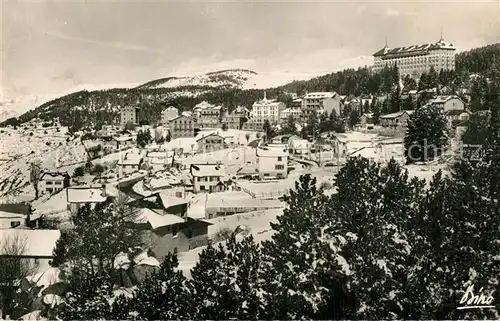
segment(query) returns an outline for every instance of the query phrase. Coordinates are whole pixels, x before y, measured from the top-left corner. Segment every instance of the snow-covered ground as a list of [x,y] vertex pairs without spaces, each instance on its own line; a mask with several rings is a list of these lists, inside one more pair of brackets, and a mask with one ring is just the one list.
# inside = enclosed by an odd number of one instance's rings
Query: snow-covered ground
[[[272,210],[267,210],[237,214],[230,216],[216,218],[211,220],[206,220],[214,224],[209,227],[209,235],[212,235],[221,229],[228,228],[232,230],[236,229],[240,225],[246,225],[249,229],[256,242],[261,242],[267,240],[269,240],[273,232],[269,224],[276,221],[276,217],[283,213],[283,209],[270,209]],[[199,259],[199,255],[205,247],[199,247],[186,252],[179,253],[179,268],[186,276],[190,276],[190,270],[195,266]]]

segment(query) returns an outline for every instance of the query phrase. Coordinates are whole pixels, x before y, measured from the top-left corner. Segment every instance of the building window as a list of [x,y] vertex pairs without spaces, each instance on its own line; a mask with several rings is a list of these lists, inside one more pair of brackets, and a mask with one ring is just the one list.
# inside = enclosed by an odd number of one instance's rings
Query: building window
[[200,185],[200,191],[205,191],[205,186],[204,185]]
[[278,161],[282,161],[282,157],[278,157]]
[[50,181],[46,181],[46,185],[51,185],[54,184]]
[[275,166],[275,170],[283,170],[284,169],[284,165],[278,164],[276,165]]
[[39,258],[35,258],[34,261],[35,266],[39,266],[39,265],[40,261],[39,263]]
[[19,224],[22,222],[18,221],[11,221],[10,224],[11,228],[14,228],[21,225]]

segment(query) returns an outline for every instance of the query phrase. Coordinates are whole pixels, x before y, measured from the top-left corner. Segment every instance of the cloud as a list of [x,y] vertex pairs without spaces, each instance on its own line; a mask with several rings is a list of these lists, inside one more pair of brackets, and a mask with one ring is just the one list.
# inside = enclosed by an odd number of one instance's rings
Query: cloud
[[78,42],[94,44],[113,48],[121,50],[134,51],[155,54],[162,54],[166,53],[164,50],[136,44],[119,42],[105,41],[69,36],[62,33],[54,32],[45,32],[45,35],[55,38],[60,39]]

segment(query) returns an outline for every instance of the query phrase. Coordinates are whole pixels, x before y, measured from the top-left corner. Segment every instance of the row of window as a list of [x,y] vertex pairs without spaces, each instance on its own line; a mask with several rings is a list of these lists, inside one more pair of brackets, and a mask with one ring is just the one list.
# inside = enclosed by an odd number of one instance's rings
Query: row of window
[[57,185],[61,185],[64,183],[61,181],[54,181],[56,182],[49,181],[44,182],[47,184],[45,185],[53,185],[51,184]]
[[219,177],[217,176],[211,176],[207,177],[198,177],[197,180],[199,182],[206,182],[210,181],[210,182],[214,181],[218,181],[219,179]]

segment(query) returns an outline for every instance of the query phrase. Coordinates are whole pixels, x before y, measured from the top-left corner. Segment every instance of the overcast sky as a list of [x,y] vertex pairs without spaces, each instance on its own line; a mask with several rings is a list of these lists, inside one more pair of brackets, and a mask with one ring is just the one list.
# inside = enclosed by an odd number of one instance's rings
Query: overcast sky
[[439,40],[442,27],[445,39],[462,49],[500,42],[500,1],[442,1],[435,3],[428,1],[360,1],[352,2],[336,1],[307,3],[291,2],[198,2],[184,3],[164,1],[147,2],[99,1],[14,2],[2,0],[2,89],[5,96],[51,93],[65,90],[81,84],[119,84],[140,83],[160,77],[189,74],[227,68],[246,68],[263,72],[279,71],[325,73],[366,62],[368,57],[383,46],[387,36],[389,47],[435,42]]

